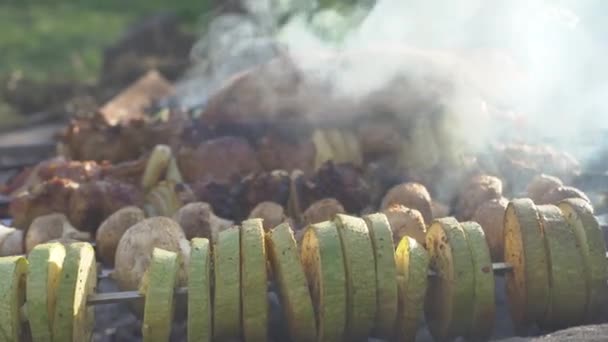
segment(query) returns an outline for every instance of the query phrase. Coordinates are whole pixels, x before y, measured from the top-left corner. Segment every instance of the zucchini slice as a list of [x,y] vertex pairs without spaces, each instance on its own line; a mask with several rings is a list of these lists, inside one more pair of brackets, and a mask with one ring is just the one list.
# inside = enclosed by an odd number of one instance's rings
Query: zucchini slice
[[434,221],[427,232],[426,244],[430,255],[430,267],[436,272],[436,276],[430,279],[426,307],[426,316],[431,334],[437,340],[446,340],[467,334],[470,329],[473,310],[473,302],[475,286],[474,281],[474,265],[468,246],[465,234],[459,223],[452,217],[446,217]]
[[267,287],[268,275],[267,277],[265,242],[262,219],[249,219],[242,222],[241,235],[240,239],[241,257],[241,280],[242,322],[243,336],[245,341],[267,341],[267,336],[268,314]]
[[26,258],[22,256],[12,256],[10,257],[4,257],[0,258],[0,288],[0,336],[2,341],[22,341],[23,324],[21,317],[21,309],[25,303],[26,291],[26,277],[28,266],[28,262]]
[[214,339],[220,340],[239,337],[241,334],[241,308],[240,277],[240,228],[235,226],[220,232],[216,243],[213,249],[213,262],[215,280],[213,308],[213,327]]
[[212,319],[211,294],[210,251],[209,240],[205,238],[192,238],[191,245],[190,261],[188,267],[188,316],[187,329],[188,341],[193,342],[210,342],[212,339]]
[[95,292],[97,283],[95,252],[91,244],[83,242],[72,243],[66,247],[66,253],[57,290],[56,303],[53,324],[53,340],[58,341],[90,341],[95,321],[95,312],[93,306],[87,306],[87,297]]
[[151,263],[142,280],[139,291],[145,296],[145,302],[144,315],[142,325],[143,342],[164,342],[169,341],[173,319],[174,311],[174,295],[179,267],[179,262],[177,253],[165,250],[156,247],[153,251]]
[[345,265],[347,296],[346,340],[351,341],[366,341],[371,332],[377,311],[376,282],[375,262],[373,249],[367,226],[364,220],[360,218],[342,214],[337,214],[334,220],[340,236]]
[[311,299],[303,268],[298,256],[298,248],[291,228],[288,223],[283,223],[272,229],[266,236],[266,244],[269,257],[276,280],[278,284],[280,298],[287,323],[291,340],[295,342],[311,342],[316,340],[316,330],[315,317]]
[[468,335],[473,340],[489,340],[493,331],[496,308],[495,299],[495,281],[491,257],[489,247],[482,227],[477,222],[464,222],[460,224],[464,230],[472,257],[474,266],[475,286],[473,305],[473,314],[472,318],[471,329]]
[[529,198],[513,199],[507,207],[504,220],[504,260],[514,268],[506,274],[506,287],[510,313],[515,331],[519,334],[525,334],[528,327],[536,321],[543,317],[548,306],[549,300],[549,285],[548,264],[544,242],[544,236],[536,206]]
[[424,247],[411,237],[405,236],[400,242],[397,247],[396,256],[398,291],[398,317],[396,327],[396,333],[399,341],[410,342],[415,341],[418,327],[424,311],[424,304],[427,290],[428,280],[428,269],[430,260],[430,256]]
[[28,318],[33,341],[51,341],[54,314],[56,306],[56,301],[57,291],[66,251],[64,247],[61,243],[55,242],[37,245],[30,252],[28,257],[29,267],[26,284]]
[[593,213],[593,209],[587,201],[577,198],[563,200],[558,205],[566,219],[574,230],[578,243],[582,250],[584,261],[584,267],[589,295],[586,302],[586,322],[594,322],[602,312],[606,302],[608,301],[608,288],[606,285],[608,281],[608,265],[606,262],[606,247],[602,229]]
[[584,318],[587,294],[586,277],[585,278],[583,255],[573,230],[565,219],[560,209],[554,205],[541,205],[537,207],[544,233],[547,256],[549,263],[549,275],[550,297],[549,305],[544,317],[538,322],[543,328],[560,329],[580,323]]
[[300,256],[310,291],[317,324],[317,341],[331,342],[342,341],[344,337],[346,318],[346,282],[344,266],[344,258],[338,231],[334,223],[329,220],[321,223],[310,225],[306,230],[303,238]]
[[393,337],[395,323],[397,318],[398,304],[397,275],[393,237],[391,228],[386,215],[379,213],[368,215],[363,217],[367,225],[373,248],[376,276],[377,302],[376,301],[377,311],[373,335],[378,337],[389,338]]

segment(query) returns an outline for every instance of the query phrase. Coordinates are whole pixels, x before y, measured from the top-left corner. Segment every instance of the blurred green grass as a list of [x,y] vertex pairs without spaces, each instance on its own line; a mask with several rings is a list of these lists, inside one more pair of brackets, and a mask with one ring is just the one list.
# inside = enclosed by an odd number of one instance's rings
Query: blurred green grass
[[158,11],[169,10],[177,14],[184,25],[185,30],[194,30],[202,14],[209,9],[209,0],[183,0],[177,1],[145,0],[0,0],[0,79],[19,72],[23,77],[41,81],[53,78],[90,82],[96,79],[101,65],[102,49],[116,40],[128,25],[140,18]]

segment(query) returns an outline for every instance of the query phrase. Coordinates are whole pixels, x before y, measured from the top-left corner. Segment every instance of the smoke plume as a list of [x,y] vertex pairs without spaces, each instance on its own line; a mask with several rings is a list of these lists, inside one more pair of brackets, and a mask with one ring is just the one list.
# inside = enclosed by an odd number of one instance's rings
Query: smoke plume
[[[494,140],[506,139],[533,142],[548,141],[558,147],[574,153],[581,161],[591,157],[608,142],[596,139],[608,128],[608,110],[604,96],[608,86],[608,78],[602,64],[608,45],[601,39],[608,31],[601,1],[489,0],[393,0],[361,1],[355,5],[319,10],[319,3],[307,1],[279,6],[272,1],[243,0],[248,16],[236,16],[212,24],[192,55],[203,56],[204,81],[194,73],[180,85],[185,103],[194,104],[201,96],[201,88],[210,97],[228,77],[271,58],[285,49],[311,82],[323,84],[331,101],[305,101],[309,107],[317,102],[317,113],[332,107],[332,115],[352,115],[352,109],[373,97],[385,101],[383,105],[397,111],[411,104],[406,92],[432,97],[447,115],[445,132],[457,132],[457,140],[479,150]],[[227,54],[212,51],[212,39],[217,40]],[[332,101],[352,103],[340,112]],[[423,109],[407,116],[429,115]],[[582,145],[586,137],[590,148]],[[326,56],[333,56],[329,63]]]

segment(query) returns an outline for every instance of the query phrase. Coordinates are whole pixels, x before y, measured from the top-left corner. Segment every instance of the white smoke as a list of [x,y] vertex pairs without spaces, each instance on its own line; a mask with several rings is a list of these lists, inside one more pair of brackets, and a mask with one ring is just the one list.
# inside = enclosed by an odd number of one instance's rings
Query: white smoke
[[[430,75],[449,79],[454,86],[442,101],[445,108],[462,119],[454,121],[465,136],[477,139],[473,144],[479,144],[509,128],[509,123],[518,122],[514,117],[527,124],[525,130],[519,125],[512,135],[530,140],[552,139],[552,143],[571,148],[581,142],[581,135],[590,136],[608,127],[608,112],[605,99],[608,80],[603,61],[608,45],[601,40],[608,32],[604,14],[608,14],[601,1],[497,0],[379,0],[372,4],[365,2],[347,9],[318,11],[317,3],[312,1],[282,1],[278,7],[270,0],[246,0],[245,4],[252,14],[247,17],[232,16],[222,42],[231,51],[213,56],[212,47],[200,53],[215,65],[205,86],[210,94],[230,75],[267,60],[278,53],[272,42],[281,41],[304,70],[330,81],[336,96],[364,97],[383,88],[403,72],[419,81],[420,87],[429,87],[426,81]],[[318,63],[328,53],[342,55],[339,65]],[[194,98],[202,98],[200,80],[194,77]],[[293,14],[281,27],[276,24],[289,13]],[[181,89],[192,89],[192,83],[183,82]],[[237,38],[254,44],[235,44]],[[261,29],[257,32],[252,23],[256,22]],[[495,121],[486,121],[488,114]]]

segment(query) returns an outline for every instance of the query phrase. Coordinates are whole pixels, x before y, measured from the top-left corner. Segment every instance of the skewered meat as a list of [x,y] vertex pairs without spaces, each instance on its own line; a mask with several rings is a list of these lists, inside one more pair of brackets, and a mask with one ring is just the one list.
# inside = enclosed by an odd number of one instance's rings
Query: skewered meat
[[353,213],[358,213],[369,205],[370,199],[369,186],[362,177],[362,173],[360,169],[350,164],[335,164],[330,161],[324,164],[313,176],[301,182],[296,190],[300,199],[300,208],[306,208],[315,201],[325,198],[334,198],[343,205],[346,212]]
[[556,177],[544,174],[540,174],[535,177],[528,185],[526,189],[529,198],[536,203],[540,203],[544,195],[555,188],[559,187],[563,185],[562,181]]
[[281,170],[275,170],[271,172],[263,172],[251,174],[243,179],[236,187],[236,197],[239,202],[239,217],[243,218],[250,213],[255,206],[262,202],[269,201],[276,203],[282,207],[286,207],[289,197],[290,178],[288,172]]
[[261,171],[261,167],[257,159],[257,156],[251,145],[245,140],[237,137],[227,136],[206,141],[195,147],[186,146],[182,146],[177,153],[177,158],[178,166],[186,182],[191,183],[203,181],[229,182],[247,175],[253,172]]
[[94,232],[102,221],[112,213],[125,206],[132,205],[141,205],[143,200],[141,192],[137,187],[130,184],[111,180],[98,180],[82,183],[77,183],[68,179],[54,178],[36,185],[29,191],[18,195],[11,201],[9,211],[14,220],[14,226],[23,229],[27,228],[36,217],[55,212],[65,214],[77,229]]
[[313,203],[306,209],[302,215],[302,222],[304,226],[317,223],[323,222],[328,220],[332,220],[336,214],[341,214],[346,213],[344,208],[339,201],[333,198],[327,198],[319,200]]
[[431,207],[431,198],[429,193],[424,185],[410,182],[397,185],[390,189],[386,194],[382,201],[381,208],[386,210],[394,205],[402,205],[409,208],[417,210],[422,215],[425,223],[430,223],[433,218]]
[[456,200],[455,208],[456,216],[459,221],[466,221],[470,220],[479,206],[488,200],[501,198],[503,192],[502,185],[502,181],[497,177],[484,174],[478,174],[473,176],[472,176],[462,189]]

